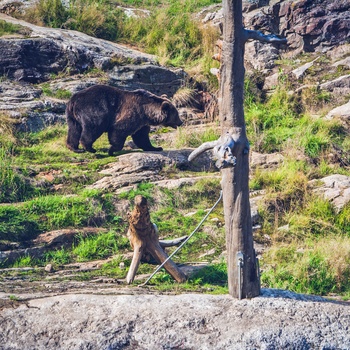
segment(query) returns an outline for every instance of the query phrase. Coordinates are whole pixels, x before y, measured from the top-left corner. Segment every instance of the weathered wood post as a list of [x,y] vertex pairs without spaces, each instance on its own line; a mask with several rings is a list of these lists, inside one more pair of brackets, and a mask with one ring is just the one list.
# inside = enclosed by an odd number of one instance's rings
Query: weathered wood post
[[251,298],[260,295],[260,281],[258,265],[253,245],[253,240],[251,216],[249,197],[249,144],[247,139],[243,105],[244,97],[244,47],[247,40],[252,39],[273,43],[286,43],[286,39],[281,39],[273,35],[265,35],[258,31],[247,30],[243,27],[242,10],[242,0],[223,0],[223,33],[220,74],[219,110],[221,125],[221,136],[219,140],[203,144],[189,155],[190,161],[206,150],[213,148],[218,159],[217,166],[222,169],[222,184],[226,238],[229,294],[237,298]]
[[224,14],[220,82],[219,108],[221,124],[221,135],[230,134],[235,142],[231,152],[236,159],[236,166],[222,169],[222,182],[226,238],[229,294],[237,298],[250,298],[260,295],[260,283],[257,263],[253,246],[253,241],[249,194],[249,144],[247,139],[243,105],[244,97],[244,57],[245,35],[242,18],[242,0],[223,0],[223,10]]
[[162,247],[176,245],[181,242],[187,237],[183,237],[178,240],[173,242],[169,241],[159,241],[157,231],[154,225],[150,220],[150,215],[146,198],[140,195],[135,197],[135,206],[132,212],[128,214],[129,225],[129,229],[127,234],[134,252],[132,260],[126,279],[127,283],[129,284],[133,282],[138,268],[142,258],[147,254],[149,254],[160,264],[165,262],[164,267],[169,274],[179,283],[186,281],[186,276],[171,259],[167,260],[168,256]]

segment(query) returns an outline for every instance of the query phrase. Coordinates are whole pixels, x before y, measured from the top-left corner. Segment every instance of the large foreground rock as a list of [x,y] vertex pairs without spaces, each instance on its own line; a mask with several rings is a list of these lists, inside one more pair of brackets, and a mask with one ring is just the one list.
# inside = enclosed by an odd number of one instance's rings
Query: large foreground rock
[[327,301],[320,298],[313,298],[282,291],[264,290],[262,296],[251,300],[236,300],[227,295],[216,296],[187,294],[174,296],[154,295],[107,295],[69,294],[33,300],[16,308],[4,308],[1,313],[1,322],[0,343],[2,349],[52,349],[99,349],[154,349],[223,349],[350,349],[350,305]]

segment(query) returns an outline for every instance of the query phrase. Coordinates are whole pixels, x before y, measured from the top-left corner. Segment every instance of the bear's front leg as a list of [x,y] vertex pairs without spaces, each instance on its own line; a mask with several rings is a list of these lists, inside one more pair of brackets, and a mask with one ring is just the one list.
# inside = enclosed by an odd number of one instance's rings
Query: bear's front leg
[[151,143],[149,138],[150,126],[146,125],[132,135],[132,138],[136,146],[144,150],[145,151],[161,151],[164,149],[161,147],[154,147]]

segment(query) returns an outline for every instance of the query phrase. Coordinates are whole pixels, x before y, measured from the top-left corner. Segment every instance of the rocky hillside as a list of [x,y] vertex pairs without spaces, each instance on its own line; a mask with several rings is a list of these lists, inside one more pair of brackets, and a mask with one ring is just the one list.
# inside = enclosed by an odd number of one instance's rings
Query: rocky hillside
[[[229,297],[202,294],[209,292],[222,293],[221,283],[202,284],[203,276],[190,280],[190,285],[165,287],[168,277],[160,276],[156,285],[143,287],[127,286],[124,277],[132,253],[126,238],[126,214],[132,207],[132,194],[140,192],[153,198],[152,209],[161,223],[161,234],[180,236],[189,232],[218,197],[220,176],[209,151],[193,162],[187,161],[192,148],[177,146],[177,138],[187,138],[190,145],[196,134],[207,132],[219,133],[215,91],[208,91],[206,83],[196,81],[184,70],[159,65],[156,57],[119,44],[95,38],[76,31],[40,27],[12,17],[18,12],[25,11],[29,2],[5,0],[0,3],[0,20],[18,26],[16,33],[0,37],[0,132],[6,133],[4,125],[10,121],[17,131],[34,132],[51,130],[46,126],[64,124],[62,129],[38,136],[42,148],[35,143],[30,149],[18,149],[13,153],[26,165],[24,171],[18,163],[15,168],[24,183],[42,191],[39,201],[0,204],[13,222],[5,222],[0,235],[11,234],[26,238],[0,241],[0,263],[11,266],[0,270],[0,312],[2,329],[0,340],[3,349],[278,349],[350,349],[350,322],[349,303],[268,288],[264,288],[260,297],[249,300],[233,300]],[[301,113],[306,105],[314,120],[340,120],[342,135],[350,135],[350,4],[348,0],[336,1],[266,1],[245,2],[244,15],[246,27],[287,37],[289,43],[285,48],[251,41],[246,46],[246,67],[254,97],[263,101],[283,82],[288,88],[288,98],[296,102],[293,106]],[[126,154],[106,157],[106,139],[100,142],[97,155],[74,155],[65,149],[65,104],[73,93],[99,82],[131,90],[141,87],[159,95],[166,94],[176,102],[186,126],[176,133],[153,129],[152,142],[167,146],[166,150],[158,153],[136,151],[131,141],[125,148]],[[345,227],[350,198],[349,153],[336,145],[326,149],[321,160],[298,150],[293,153],[272,151],[264,152],[259,138],[253,142],[251,156],[252,178],[267,171],[271,173],[291,157],[311,165],[306,176],[295,170],[301,180],[292,184],[326,199]],[[251,206],[256,251],[259,257],[283,236],[288,243],[297,237],[290,238],[289,225],[280,226],[280,217],[298,202],[300,194],[281,197],[267,197],[265,205],[270,228],[263,227],[262,202],[266,196],[266,188],[252,190]],[[189,276],[210,263],[220,263],[226,257],[222,212],[220,208],[206,224],[200,237],[179,257],[181,268]],[[120,250],[117,256],[86,258],[71,262],[67,252],[88,237],[96,237],[106,233],[111,226],[117,228],[112,236],[118,235]],[[214,26],[219,31],[222,12],[220,5],[211,5],[194,16],[205,25]],[[75,212],[77,227],[51,224],[60,221],[58,213],[66,205],[72,213],[79,205],[88,206],[89,216],[86,220],[82,211]],[[78,202],[60,203],[47,213],[44,193]],[[189,86],[197,91],[182,105],[179,90]],[[315,217],[316,225],[325,225],[327,234],[338,229],[330,226],[324,217]],[[138,285],[154,268],[143,267],[137,277]],[[43,259],[40,264],[25,265],[25,259]],[[87,197],[80,198],[77,188],[87,190]],[[269,229],[279,232],[278,240],[269,235]],[[58,252],[55,262],[49,260],[51,252]],[[299,260],[305,247],[295,249]],[[308,225],[301,215],[299,226]],[[339,267],[343,267],[343,257],[339,257]],[[319,171],[327,162],[326,172]]]

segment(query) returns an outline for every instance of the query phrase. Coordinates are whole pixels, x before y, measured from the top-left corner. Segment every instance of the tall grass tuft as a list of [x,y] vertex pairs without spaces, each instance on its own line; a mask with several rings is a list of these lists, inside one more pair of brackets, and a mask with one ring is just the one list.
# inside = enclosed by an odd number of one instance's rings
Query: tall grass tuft
[[0,115],[0,131],[1,135],[0,146],[0,203],[7,203],[21,201],[29,197],[35,193],[35,188],[26,180],[24,176],[19,173],[14,163],[14,156],[16,139],[13,124],[7,116]]
[[102,259],[116,254],[122,250],[129,248],[129,243],[128,239],[124,236],[118,235],[113,232],[109,232],[109,233],[83,238],[80,239],[77,245],[73,248],[72,253],[78,261],[86,261],[91,260]]
[[264,256],[263,263],[262,283],[268,287],[288,289],[296,292],[322,295],[326,295],[332,293],[349,294],[350,290],[350,237],[337,237],[331,235],[315,241],[309,241],[306,247],[299,247],[297,243],[292,243],[285,245],[272,247]]
[[4,35],[17,33],[21,31],[22,26],[10,23],[3,20],[0,20],[0,37]]
[[201,130],[192,130],[181,128],[177,129],[173,147],[179,148],[188,147],[195,148],[199,146],[205,142],[217,140],[220,136],[220,132],[219,128],[209,127],[210,128],[205,128]]

